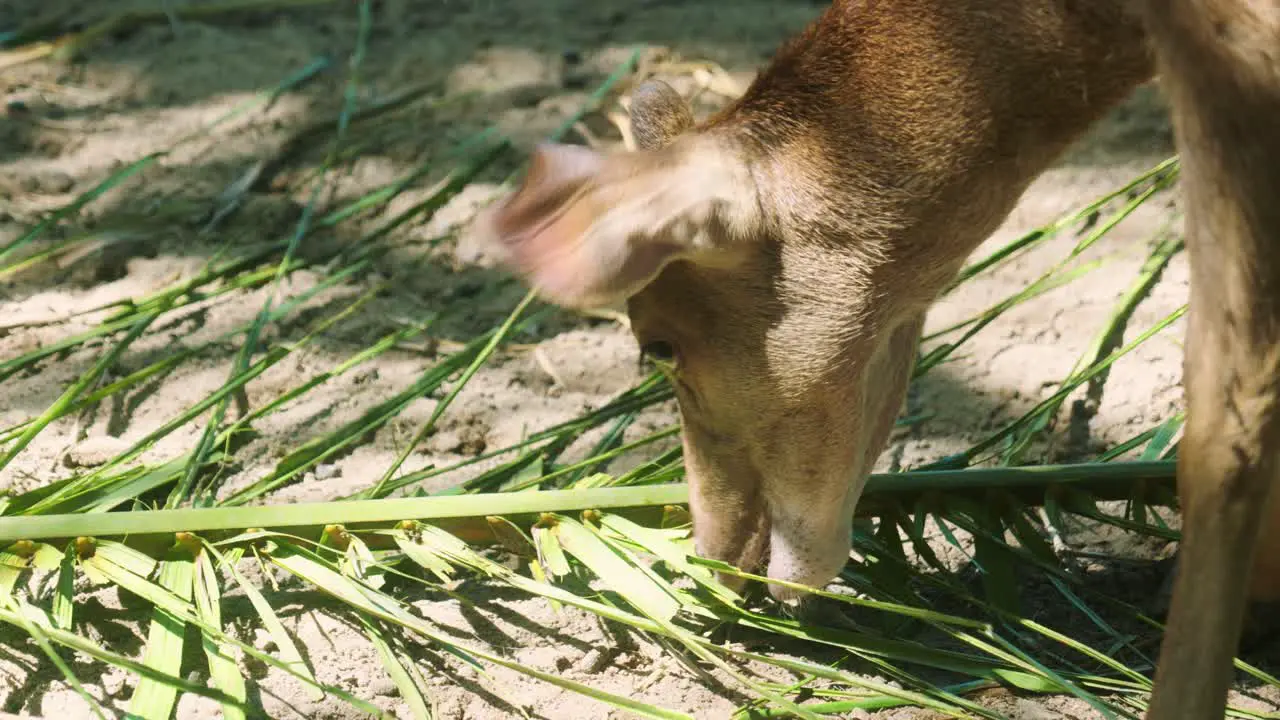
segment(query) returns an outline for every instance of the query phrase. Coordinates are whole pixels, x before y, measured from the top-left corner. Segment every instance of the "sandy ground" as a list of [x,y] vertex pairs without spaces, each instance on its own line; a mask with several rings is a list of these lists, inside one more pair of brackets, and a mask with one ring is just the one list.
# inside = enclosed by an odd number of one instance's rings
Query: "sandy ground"
[[[219,193],[308,122],[333,119],[341,103],[345,63],[357,32],[354,6],[327,7],[220,22],[156,23],[108,38],[76,63],[34,62],[0,73],[0,242],[6,242],[125,163],[164,148],[323,54],[335,58],[334,69],[299,89],[191,141],[96,202],[58,234],[95,233],[97,251],[0,281],[0,358],[12,357],[93,326],[104,313],[75,314],[148,293],[197,271],[224,243],[235,249],[289,235],[307,196],[296,181],[323,158],[323,146],[308,148],[213,233],[200,232]],[[378,215],[320,233],[301,246],[303,257],[347,242],[422,199],[453,164],[449,150],[493,122],[523,151],[558,126],[638,43],[652,47],[645,55],[719,62],[742,87],[781,39],[819,12],[819,2],[744,0],[730,14],[716,1],[385,2],[378,3],[363,74],[366,101],[425,83],[429,92],[405,110],[352,129],[362,155],[337,175],[322,203],[330,208],[429,162],[437,167]],[[325,291],[268,332],[267,341],[291,340],[380,281],[390,289],[247,387],[254,408],[404,324],[446,310],[424,342],[405,345],[323,386],[256,427],[261,435],[239,451],[221,492],[232,493],[268,473],[284,451],[338,427],[411,383],[447,346],[495,325],[525,292],[469,241],[465,223],[519,159],[513,153],[428,220],[399,228],[373,269]],[[1166,193],[1147,204],[1090,254],[1111,259],[1102,269],[1010,313],[973,340],[962,354],[913,386],[907,413],[932,416],[895,438],[879,468],[916,466],[962,449],[1054,391],[1134,278],[1176,197]],[[456,462],[597,407],[641,379],[634,342],[620,323],[561,313],[520,336],[523,347],[500,352],[466,388],[404,470]],[[470,608],[442,596],[419,599],[416,608],[470,641],[488,643],[527,664],[705,718],[725,717],[743,700],[732,690],[695,676],[644,639],[622,639],[594,619],[473,582]],[[267,296],[259,290],[228,295],[160,324],[120,360],[115,377],[144,366],[168,345],[207,346],[194,361],[76,418],[51,425],[0,477],[0,487],[21,492],[103,462],[224,383],[237,347],[218,338],[250,320]],[[1116,187],[1172,152],[1167,120],[1154,90],[1145,88],[1036,183],[980,255]],[[1048,443],[1031,458],[1065,462],[1086,458],[1167,419],[1180,405],[1180,322],[1116,365],[1101,397],[1067,407]],[[545,718],[610,717],[603,705],[499,669],[486,679],[438,656],[424,655],[439,718],[517,717],[513,704]],[[295,587],[275,597],[319,676],[388,708],[404,711],[373,650],[349,621],[323,613],[324,599]],[[378,478],[440,398],[424,397],[366,442],[269,496],[272,503],[328,499],[360,490]],[[86,709],[32,646],[0,647],[0,711],[51,717],[86,717]],[[930,328],[945,327],[1016,291],[1060,258],[1078,238],[1069,232],[947,297],[931,314]],[[100,356],[98,347],[58,357],[5,382],[0,427],[36,416]],[[279,718],[345,718],[359,715],[337,700],[312,703],[275,671],[250,667],[269,715]],[[82,601],[103,614],[100,640],[125,653],[139,650],[146,637],[115,590],[90,593]],[[1180,255],[1131,319],[1129,339],[1186,301],[1188,271]],[[992,694],[979,701],[1011,718],[1092,717],[1077,700]],[[119,710],[128,702],[126,675],[80,664],[91,693]],[[69,0],[11,1],[0,7],[0,31],[35,13],[78,6]],[[142,455],[145,462],[168,459],[196,445],[198,422],[168,436]],[[626,432],[635,439],[673,422],[672,406],[652,409]],[[1162,543],[1111,538],[1109,548],[1147,559],[1168,551]],[[323,267],[293,275],[287,292],[303,292],[325,278]],[[213,704],[188,698],[178,717],[216,717]],[[1147,573],[1124,583],[1130,593],[1153,594],[1160,576]],[[593,115],[586,126],[609,142],[618,138],[607,122]],[[800,646],[778,650],[821,660],[822,650]],[[453,485],[468,473],[433,479],[426,490]],[[892,710],[876,717],[928,717],[924,713]],[[570,454],[585,451],[598,437],[589,434]],[[724,100],[709,92],[703,111]],[[688,74],[671,79],[687,92]]]

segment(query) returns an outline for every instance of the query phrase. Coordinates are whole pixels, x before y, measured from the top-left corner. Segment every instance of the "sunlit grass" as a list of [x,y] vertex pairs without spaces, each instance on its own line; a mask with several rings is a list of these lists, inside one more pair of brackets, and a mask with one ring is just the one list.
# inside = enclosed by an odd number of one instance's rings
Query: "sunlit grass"
[[[591,413],[529,433],[522,441],[448,466],[405,471],[403,466],[485,364],[527,326],[555,312],[526,294],[500,323],[443,354],[400,390],[331,431],[298,438],[268,473],[246,486],[224,493],[216,480],[254,424],[431,328],[456,307],[385,334],[232,420],[227,411],[253,381],[359,311],[383,288],[375,284],[342,308],[310,316],[300,337],[264,343],[269,327],[294,316],[322,292],[347,283],[368,268],[400,226],[423,222],[512,148],[492,128],[459,144],[447,177],[423,200],[325,257],[299,254],[300,242],[381,209],[438,166],[414,168],[396,181],[332,209],[320,203],[331,174],[351,157],[348,141],[369,112],[357,106],[372,6],[365,0],[341,109],[332,127],[305,130],[328,141],[323,163],[301,181],[308,199],[292,234],[250,247],[224,247],[194,276],[112,307],[96,326],[0,362],[0,381],[39,370],[71,350],[96,354],[96,360],[43,411],[0,431],[0,472],[52,425],[197,359],[206,346],[174,348],[122,377],[108,372],[163,319],[254,290],[271,290],[253,320],[214,339],[239,347],[226,382],[100,465],[0,502],[0,620],[27,634],[99,716],[107,716],[65,660],[71,650],[130,673],[134,684],[127,711],[140,718],[169,718],[182,692],[211,697],[230,719],[254,714],[236,651],[293,675],[317,697],[329,693],[374,716],[384,716],[368,699],[316,680],[265,591],[243,570],[251,564],[275,568],[337,600],[355,617],[414,718],[432,717],[433,699],[405,643],[426,643],[475,668],[501,666],[647,718],[690,718],[685,709],[642,703],[452,638],[408,607],[404,586],[451,594],[457,577],[479,577],[560,607],[574,607],[660,640],[669,653],[712,672],[750,699],[740,717],[812,717],[913,705],[950,717],[1004,717],[971,697],[996,686],[1075,696],[1103,717],[1139,717],[1144,708],[1159,623],[1097,590],[1054,549],[1051,536],[1080,518],[1155,537],[1178,538],[1153,509],[1172,505],[1173,456],[1181,415],[1168,418],[1085,464],[1043,466],[1029,456],[1069,396],[1084,385],[1106,383],[1108,368],[1181,318],[1185,307],[1120,341],[1136,308],[1183,245],[1166,227],[1093,342],[1050,396],[958,454],[908,472],[875,475],[860,506],[856,551],[839,591],[809,589],[849,613],[850,625],[791,613],[764,598],[757,583],[742,595],[720,584],[715,572],[773,582],[693,555],[679,447],[620,473],[599,471],[623,454],[673,438],[675,426],[627,441],[623,433],[645,409],[671,400],[671,389],[657,372]],[[997,318],[1102,266],[1079,258],[1142,205],[1177,183],[1178,163],[1173,157],[1112,192],[970,264],[952,290],[1061,233],[1087,229],[1067,256],[1027,287],[967,320],[932,334],[914,370],[917,379],[944,364]],[[432,392],[441,398],[382,473],[339,502],[273,505],[272,494],[335,455],[353,450]],[[131,658],[77,631],[75,581],[115,585],[150,604],[145,650]],[[82,234],[39,245],[59,225],[163,155],[140,157],[0,249],[0,278],[25,272],[93,238]],[[1086,640],[1024,616],[1022,589],[1033,577],[1090,627]],[[242,592],[276,649],[265,653],[229,633],[222,598]],[[638,52],[621,65],[549,139],[558,139],[586,114],[601,108],[636,70]],[[186,452],[157,461],[140,460],[164,438],[191,426],[201,429]],[[191,682],[176,674],[187,642],[199,642],[212,685]],[[828,664],[769,654],[769,643],[836,650],[845,660]],[[201,132],[284,93],[322,68],[313,63]],[[286,279],[304,267],[324,277],[317,286],[287,296]],[[939,542],[969,559],[977,584],[938,557]],[[584,458],[564,461],[566,451],[591,430],[603,433]],[[766,639],[751,651],[723,639],[729,627]],[[774,666],[794,680],[783,684],[748,671],[751,663]],[[482,548],[495,544],[521,561],[515,571]],[[230,192],[214,217],[235,211],[237,192]],[[1261,670],[1238,664],[1261,683],[1280,684]],[[1099,509],[1105,500],[1125,501],[1120,514]],[[499,458],[500,465],[473,475],[474,465]],[[425,481],[448,488],[423,496]]]

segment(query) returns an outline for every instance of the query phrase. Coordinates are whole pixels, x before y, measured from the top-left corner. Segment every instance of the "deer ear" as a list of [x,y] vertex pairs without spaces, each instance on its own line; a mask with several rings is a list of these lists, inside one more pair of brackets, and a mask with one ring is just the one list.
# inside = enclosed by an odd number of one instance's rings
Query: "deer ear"
[[667,145],[695,124],[690,105],[668,84],[659,80],[648,80],[636,87],[631,96],[630,118],[633,134],[638,148],[643,150],[656,149]]
[[605,155],[583,147],[549,144],[537,147],[521,187],[480,218],[480,232],[498,247],[506,265],[523,276],[543,298],[563,306],[583,308],[615,305],[644,288],[669,263],[680,258],[700,262],[721,262],[731,255],[759,211],[754,185],[746,165],[724,146],[701,137],[657,150]]

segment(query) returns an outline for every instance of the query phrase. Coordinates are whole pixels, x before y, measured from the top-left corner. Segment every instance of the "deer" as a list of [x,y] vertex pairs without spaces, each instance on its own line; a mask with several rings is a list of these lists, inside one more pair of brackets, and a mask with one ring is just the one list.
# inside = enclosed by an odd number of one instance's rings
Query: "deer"
[[[540,297],[566,308],[624,304],[640,351],[665,369],[676,394],[696,553],[746,569],[765,566],[768,577],[810,587],[825,587],[849,561],[853,511],[903,402],[925,313],[971,252],[1003,222],[1031,181],[1135,88],[1156,80],[1169,104],[1181,171],[1184,234],[1191,272],[1183,373],[1186,420],[1176,462],[1177,499],[1182,521],[1172,592],[1147,715],[1154,720],[1222,719],[1249,607],[1280,598],[1280,151],[1280,1],[1263,0],[836,0],[803,31],[785,41],[740,98],[702,122],[669,84],[647,79],[633,91],[630,110],[635,150],[607,151],[560,143],[537,145],[520,184],[479,216],[477,229]],[[772,583],[769,592],[780,601],[799,602],[806,593]],[[719,579],[737,589],[743,582],[727,574]]]

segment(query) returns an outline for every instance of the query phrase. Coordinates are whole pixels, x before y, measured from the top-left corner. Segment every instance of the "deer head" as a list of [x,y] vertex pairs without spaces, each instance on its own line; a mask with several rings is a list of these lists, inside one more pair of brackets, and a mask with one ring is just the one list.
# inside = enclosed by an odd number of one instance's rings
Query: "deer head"
[[[853,508],[900,409],[925,311],[971,250],[998,226],[1027,185],[1072,139],[1151,72],[1138,25],[1111,4],[1028,9],[1014,2],[977,14],[932,0],[898,3],[836,2],[812,27],[786,44],[744,96],[721,114],[697,125],[684,99],[662,82],[648,81],[633,94],[631,113],[638,151],[606,153],[567,145],[541,145],[519,190],[483,216],[484,229],[512,267],[547,300],[572,308],[625,302],[641,350],[666,367],[678,398],[698,553],[751,569],[766,560],[768,576],[815,587],[828,583],[849,559]],[[796,594],[772,585],[775,596],[788,599]],[[1054,83],[1040,82],[1049,71],[1060,76]]]

